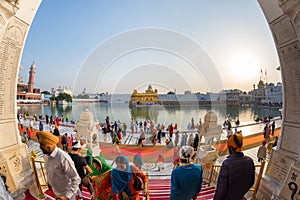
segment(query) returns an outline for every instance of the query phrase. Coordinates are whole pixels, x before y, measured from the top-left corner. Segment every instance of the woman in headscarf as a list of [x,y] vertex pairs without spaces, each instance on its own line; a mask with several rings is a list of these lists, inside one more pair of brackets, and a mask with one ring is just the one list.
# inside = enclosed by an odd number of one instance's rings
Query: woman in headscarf
[[189,146],[183,146],[179,151],[180,162],[180,166],[176,168],[172,171],[171,178],[171,183],[170,200],[185,199],[197,199],[197,197],[202,187],[203,173],[202,166],[197,164],[193,164],[193,161],[195,154],[193,147]]
[[112,198],[112,192],[111,194],[112,187],[110,175],[112,168],[112,166],[108,164],[102,156],[97,156],[92,159],[92,161],[91,168],[93,172],[89,175],[92,177],[92,181],[93,193],[94,200],[111,200]]
[[[144,184],[149,180],[147,178],[140,169],[134,165],[129,165],[128,159],[124,156],[120,155],[121,156],[117,156],[115,160],[116,166],[111,172],[112,190],[112,194],[113,192],[114,199],[129,200],[138,200],[140,199],[139,194],[140,191],[136,191],[135,187],[134,186],[135,176],[137,176],[141,178]],[[144,190],[144,195],[148,192]]]
[[140,170],[141,168],[144,163],[142,159],[141,153],[139,151],[134,157],[133,163],[136,165],[134,166],[137,166]]

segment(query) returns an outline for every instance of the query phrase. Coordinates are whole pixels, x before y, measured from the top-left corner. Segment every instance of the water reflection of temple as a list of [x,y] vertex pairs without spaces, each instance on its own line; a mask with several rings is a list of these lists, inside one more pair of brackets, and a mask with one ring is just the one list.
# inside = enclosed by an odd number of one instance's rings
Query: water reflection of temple
[[129,104],[130,106],[147,105],[153,105],[157,104],[158,100],[158,91],[157,89],[153,90],[151,85],[149,85],[147,91],[146,89],[145,93],[140,93],[135,89],[131,96],[131,98]]
[[160,106],[142,107],[138,107],[132,106],[134,107],[130,107],[131,116],[135,119],[145,119],[150,120],[157,121],[159,113]]

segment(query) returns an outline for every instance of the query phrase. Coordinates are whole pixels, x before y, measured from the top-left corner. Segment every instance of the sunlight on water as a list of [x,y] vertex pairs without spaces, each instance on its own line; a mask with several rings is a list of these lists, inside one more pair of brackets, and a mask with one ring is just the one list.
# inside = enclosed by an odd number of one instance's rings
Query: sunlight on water
[[[203,121],[204,116],[212,107],[204,107],[190,106],[183,107],[165,106],[135,107],[131,108],[127,105],[123,104],[112,104],[114,105],[95,103],[79,103],[75,105],[66,107],[62,107],[43,105],[45,106],[37,105],[21,105],[19,110],[24,112],[28,111],[32,114],[43,115],[47,114],[50,115],[55,115],[60,117],[63,113],[64,116],[68,115],[69,119],[79,120],[81,112],[87,107],[94,115],[94,120],[104,121],[105,117],[108,115],[113,122],[119,120],[126,123],[129,127],[132,116],[136,121],[153,120],[155,124],[162,123],[166,125],[173,123],[173,126],[176,122],[179,128],[186,129],[189,122],[194,118],[195,124],[199,123],[200,118]],[[233,121],[238,117],[241,122],[241,125],[255,122],[253,117],[258,116],[262,117],[271,115],[275,117],[280,116],[280,112],[278,108],[260,108],[256,107],[252,108],[248,107],[228,106],[224,109],[224,108],[213,107],[213,109],[218,116],[219,124],[223,124],[224,120],[230,115]]]

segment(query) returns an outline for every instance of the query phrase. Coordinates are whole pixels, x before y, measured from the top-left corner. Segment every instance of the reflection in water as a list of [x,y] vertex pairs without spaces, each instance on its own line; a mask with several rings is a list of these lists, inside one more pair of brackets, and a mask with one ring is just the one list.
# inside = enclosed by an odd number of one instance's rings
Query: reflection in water
[[140,121],[141,120],[145,120],[143,119],[157,121],[159,113],[159,110],[163,108],[163,106],[154,105],[156,106],[139,107],[133,107],[129,108],[131,112],[131,116],[136,120]]
[[201,118],[203,122],[204,115],[211,110],[215,111],[218,117],[218,123],[222,124],[225,119],[230,116],[233,120],[238,117],[242,123],[253,122],[256,115],[262,117],[271,115],[275,117],[281,114],[278,108],[243,107],[235,106],[207,106],[203,107],[193,106],[166,106],[158,105],[146,107],[129,107],[125,104],[117,104],[113,105],[100,103],[79,103],[75,105],[63,107],[62,106],[34,105],[25,105],[20,106],[20,111],[24,112],[28,111],[32,114],[45,115],[45,114],[59,116],[64,115],[64,116],[68,115],[70,120],[79,120],[80,114],[87,107],[94,115],[94,120],[104,121],[105,117],[108,115],[112,121],[119,120],[125,122],[129,125],[132,117],[137,121],[152,120],[157,124],[158,123],[168,124],[173,123],[173,124],[178,123],[179,127],[185,129],[193,117],[197,124]]

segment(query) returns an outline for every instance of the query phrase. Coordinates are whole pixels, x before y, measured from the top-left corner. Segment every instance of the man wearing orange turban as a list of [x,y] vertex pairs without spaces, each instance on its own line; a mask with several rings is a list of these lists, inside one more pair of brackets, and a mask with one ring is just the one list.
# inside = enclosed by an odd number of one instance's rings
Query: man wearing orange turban
[[243,142],[243,138],[242,134],[238,133],[231,135],[228,139],[227,144],[230,156],[229,154],[228,158],[222,163],[222,165],[218,179],[217,187],[215,195],[213,200],[241,200],[245,194],[253,186],[255,178],[255,168],[253,160],[249,157],[245,156],[241,151],[242,151]]
[[40,147],[42,151],[45,155],[44,157],[45,161],[45,167],[47,172],[47,176],[48,186],[56,195],[55,199],[66,200],[75,200],[77,191],[79,187],[81,180],[76,170],[74,163],[69,155],[61,149],[56,146],[59,140],[57,136],[47,132],[37,132],[37,137],[39,144],[40,142]]

